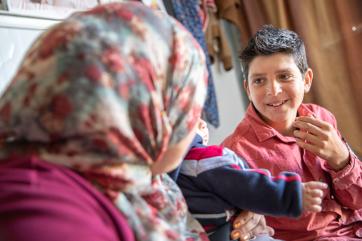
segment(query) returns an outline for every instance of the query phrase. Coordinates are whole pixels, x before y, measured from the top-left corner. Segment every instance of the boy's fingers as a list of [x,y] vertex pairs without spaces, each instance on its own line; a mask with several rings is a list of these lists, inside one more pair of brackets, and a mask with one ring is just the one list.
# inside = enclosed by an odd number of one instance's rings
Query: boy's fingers
[[317,136],[323,135],[323,133],[322,129],[312,124],[299,121],[295,121],[293,124],[293,126],[301,130],[301,131],[311,133],[313,135],[319,137]]
[[310,123],[313,125],[317,126],[321,128],[325,128],[327,126],[326,122],[322,121],[310,116],[299,116],[301,117],[297,117],[296,120],[299,121],[303,122]]

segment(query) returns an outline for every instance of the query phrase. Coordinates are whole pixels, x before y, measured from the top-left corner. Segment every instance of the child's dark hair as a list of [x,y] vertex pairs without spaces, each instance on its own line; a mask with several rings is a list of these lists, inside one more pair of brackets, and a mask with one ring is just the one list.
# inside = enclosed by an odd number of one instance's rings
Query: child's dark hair
[[300,37],[294,32],[289,30],[276,28],[271,25],[264,25],[261,29],[257,31],[255,35],[250,39],[247,46],[241,53],[240,57],[244,72],[245,79],[248,79],[249,66],[251,62],[255,57],[260,56],[264,56],[271,55],[275,53],[284,53],[292,55],[296,64],[303,75],[307,71],[308,67],[304,43]]

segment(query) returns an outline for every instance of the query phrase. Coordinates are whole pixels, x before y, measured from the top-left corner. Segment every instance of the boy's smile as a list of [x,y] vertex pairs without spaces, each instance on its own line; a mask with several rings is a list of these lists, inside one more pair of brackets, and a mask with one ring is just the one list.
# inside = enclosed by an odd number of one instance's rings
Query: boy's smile
[[280,107],[288,101],[289,100],[283,100],[281,101],[274,102],[270,103],[267,103],[268,106],[276,108]]
[[244,83],[248,96],[251,101],[263,120],[268,124],[283,134],[288,134],[296,117],[298,109],[303,100],[304,93],[308,92],[311,84],[313,75],[309,68],[305,74],[302,74],[296,64],[292,55],[281,53],[277,53],[271,55],[254,57],[249,66],[249,74],[247,82]]

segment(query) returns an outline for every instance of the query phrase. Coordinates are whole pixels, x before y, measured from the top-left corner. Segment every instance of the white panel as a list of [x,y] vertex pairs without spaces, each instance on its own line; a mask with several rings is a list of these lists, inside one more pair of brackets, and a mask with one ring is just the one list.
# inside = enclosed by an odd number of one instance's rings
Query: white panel
[[5,9],[12,14],[16,14],[26,16],[31,16],[40,18],[57,19],[59,20],[64,19],[76,11],[80,11],[94,7],[98,4],[98,0],[68,0],[52,1],[48,1],[18,0],[3,0],[3,4]]
[[43,30],[54,24],[60,22],[57,20],[48,19],[44,18],[41,18],[10,13],[8,11],[4,11],[0,10],[0,27],[4,28],[15,28],[28,29],[32,29]]
[[235,70],[227,71],[229,72],[224,71],[222,66],[215,64],[211,66],[214,79],[215,88],[218,101],[218,105],[220,121],[220,126],[216,128],[209,124],[210,136],[209,145],[217,145],[221,143],[227,136],[231,134],[243,117],[245,113],[245,109],[242,98],[241,93],[241,86],[236,77]]
[[25,17],[13,16],[6,14],[0,13],[0,83],[0,92],[1,94],[15,73],[24,55],[28,49],[35,39],[45,29],[57,22],[48,20],[32,18]]
[[214,79],[215,88],[217,97],[220,120],[220,126],[217,128],[213,128],[213,126],[209,124],[210,134],[210,139],[209,144],[220,144],[226,137],[232,133],[245,114],[245,110],[248,104],[248,100],[242,87],[242,76],[240,62],[238,59],[238,54],[240,47],[238,42],[239,36],[236,28],[226,21],[222,21],[225,28],[224,28],[231,50],[233,62],[233,69],[229,71],[225,71],[220,63],[216,62],[211,68]]

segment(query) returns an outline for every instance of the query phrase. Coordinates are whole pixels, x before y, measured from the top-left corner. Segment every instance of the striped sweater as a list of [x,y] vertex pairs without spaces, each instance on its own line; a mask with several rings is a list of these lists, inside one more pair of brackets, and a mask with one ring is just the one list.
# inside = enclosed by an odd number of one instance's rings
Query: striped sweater
[[209,233],[228,222],[241,210],[249,210],[257,213],[275,216],[279,216],[298,217],[302,211],[302,203],[301,180],[298,174],[288,172],[284,172],[274,177],[265,169],[249,169],[246,163],[233,152],[229,149],[218,146],[203,146],[201,136],[197,135],[194,140],[190,149],[178,170],[177,182],[185,197],[191,213],[204,227]]

